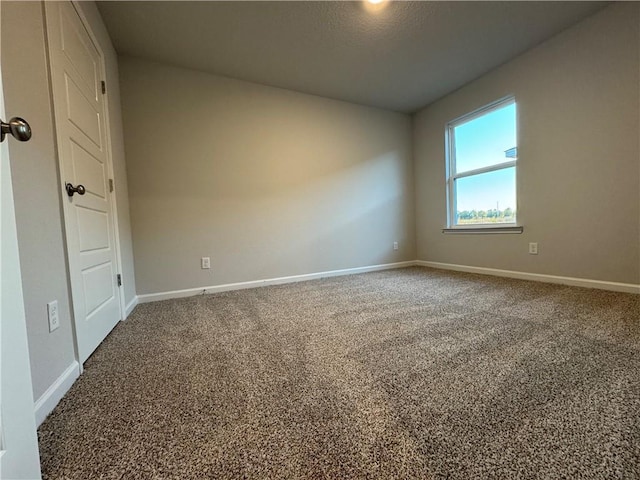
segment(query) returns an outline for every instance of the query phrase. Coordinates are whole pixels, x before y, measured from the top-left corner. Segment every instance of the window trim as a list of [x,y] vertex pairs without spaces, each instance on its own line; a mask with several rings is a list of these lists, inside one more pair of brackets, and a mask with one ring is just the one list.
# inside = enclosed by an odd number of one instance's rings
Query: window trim
[[[466,114],[460,116],[448,122],[445,128],[445,160],[447,220],[447,228],[443,229],[443,233],[453,233],[457,231],[474,230],[467,233],[484,233],[483,229],[488,233],[522,233],[522,228],[519,224],[516,216],[516,222],[495,224],[495,223],[456,225],[455,221],[456,203],[456,194],[455,181],[458,179],[509,168],[515,167],[516,182],[516,213],[518,209],[517,178],[517,159],[456,174],[455,169],[455,146],[453,129],[460,124],[469,122],[486,114],[512,104],[516,104],[515,95],[508,95]],[[516,135],[518,135],[517,114],[516,108]]]
[[447,234],[523,234],[523,227],[512,223],[506,223],[504,224],[497,224],[498,226],[494,226],[495,224],[487,225],[489,224],[483,224],[483,226],[479,226],[467,225],[455,228],[446,228],[442,229],[442,233]]

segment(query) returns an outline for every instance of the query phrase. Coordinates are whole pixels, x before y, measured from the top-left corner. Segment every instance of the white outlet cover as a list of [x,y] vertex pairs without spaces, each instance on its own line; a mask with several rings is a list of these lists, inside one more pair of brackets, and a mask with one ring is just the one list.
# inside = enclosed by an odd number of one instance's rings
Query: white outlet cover
[[58,304],[57,300],[48,303],[47,306],[48,319],[49,327],[49,331],[52,332],[56,330],[60,326],[59,321],[59,317]]
[[210,267],[210,257],[202,257],[201,260],[201,268],[204,269],[209,269]]

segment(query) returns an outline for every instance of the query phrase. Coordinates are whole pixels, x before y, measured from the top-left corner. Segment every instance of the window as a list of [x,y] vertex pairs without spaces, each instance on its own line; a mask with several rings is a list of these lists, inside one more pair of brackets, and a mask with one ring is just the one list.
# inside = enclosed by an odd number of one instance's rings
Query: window
[[448,155],[447,176],[448,214],[448,227],[458,229],[480,227],[513,227],[516,223],[516,180],[517,146],[516,106],[515,99],[511,97],[489,105],[449,123],[446,130]]

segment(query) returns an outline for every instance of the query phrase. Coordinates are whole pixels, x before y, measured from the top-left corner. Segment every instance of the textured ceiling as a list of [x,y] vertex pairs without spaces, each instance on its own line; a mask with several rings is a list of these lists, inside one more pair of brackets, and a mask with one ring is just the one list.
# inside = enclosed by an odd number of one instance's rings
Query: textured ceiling
[[369,11],[364,2],[228,2],[106,1],[98,5],[118,53],[135,56],[259,83],[332,98],[404,112],[413,112],[454,90],[602,8],[603,2],[393,2],[376,11]]

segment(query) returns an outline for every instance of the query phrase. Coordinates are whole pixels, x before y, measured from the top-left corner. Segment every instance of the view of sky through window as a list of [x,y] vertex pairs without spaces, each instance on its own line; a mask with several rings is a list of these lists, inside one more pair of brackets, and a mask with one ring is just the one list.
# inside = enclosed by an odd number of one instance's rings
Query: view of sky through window
[[[515,101],[504,106],[454,126],[453,131],[455,154],[455,173],[459,174],[514,161],[517,156],[516,107]],[[515,222],[516,201],[515,167],[509,167],[456,179],[456,224],[472,223],[508,223]]]
[[503,169],[478,175],[460,178],[457,182],[457,209],[459,212],[467,210],[482,210],[486,211],[491,209],[504,210],[508,208],[515,212],[515,200],[516,196],[515,183],[515,167]]

